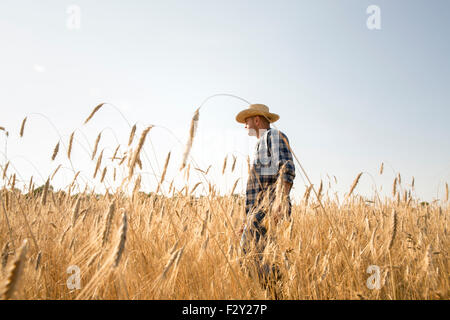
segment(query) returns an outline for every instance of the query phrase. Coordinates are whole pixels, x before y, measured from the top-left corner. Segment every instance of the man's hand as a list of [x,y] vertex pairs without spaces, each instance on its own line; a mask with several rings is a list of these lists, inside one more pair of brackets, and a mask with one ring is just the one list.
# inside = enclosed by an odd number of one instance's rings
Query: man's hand
[[244,222],[239,230],[239,236],[242,236],[244,229],[246,224]]
[[286,211],[286,207],[282,202],[278,202],[278,203],[274,205],[274,207],[272,211],[272,217],[276,227],[277,223],[284,218],[286,214],[285,209]]
[[279,221],[283,219],[286,215],[287,214],[288,202],[287,198],[290,192],[293,183],[289,183],[285,181],[283,181],[282,188],[281,187],[279,198],[275,201],[272,212],[272,217],[274,221],[275,225],[277,225]]
[[248,222],[246,219],[242,224],[239,230],[238,229],[238,233],[239,237],[242,237],[244,231],[248,223]]

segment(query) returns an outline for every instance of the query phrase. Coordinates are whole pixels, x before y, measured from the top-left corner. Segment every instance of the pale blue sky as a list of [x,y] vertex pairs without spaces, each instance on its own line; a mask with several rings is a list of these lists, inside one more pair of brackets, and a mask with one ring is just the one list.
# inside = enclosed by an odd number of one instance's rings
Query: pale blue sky
[[[98,103],[106,101],[116,105],[132,124],[138,122],[141,131],[147,123],[170,128],[182,142],[186,141],[190,118],[198,105],[208,96],[219,93],[234,94],[252,102],[264,103],[281,116],[276,126],[287,134],[298,158],[315,184],[335,174],[339,182],[331,187],[341,195],[346,192],[356,175],[362,171],[372,174],[378,187],[390,194],[395,171],[402,174],[403,185],[409,184],[414,175],[417,197],[429,200],[442,197],[445,181],[450,182],[450,40],[449,1],[318,0],[307,1],[44,1],[3,0],[0,4],[0,124],[11,132],[8,142],[8,156],[25,179],[38,174],[28,161],[32,162],[45,179],[64,158],[52,163],[49,158],[58,138],[41,116],[29,116],[24,139],[17,138],[22,118],[34,112],[45,114],[58,128],[67,144],[70,133],[77,128],[82,128],[76,137],[79,144],[74,151],[74,166],[89,178],[93,170],[87,154],[99,130],[110,126],[123,144],[127,143],[129,128],[114,108],[105,107],[87,126],[81,127],[83,121]],[[200,113],[199,138],[194,144],[193,155],[202,168],[214,163],[220,173],[212,177],[213,181],[229,189],[241,171],[221,177],[224,154],[239,151],[243,158],[252,142],[233,116],[246,106],[237,99],[219,97],[209,100]],[[168,151],[172,149],[171,175],[175,176],[183,149],[165,130],[156,128],[151,133],[151,142],[158,156],[158,165],[152,155],[152,146],[148,143],[146,150],[156,171],[162,164]],[[68,6],[74,4],[81,8],[81,30],[69,30],[66,26]],[[373,4],[381,8],[381,30],[368,30],[366,8]],[[373,185],[370,176],[363,176],[356,192],[371,195]],[[303,196],[304,186],[298,166],[293,197]],[[116,148],[111,129],[106,129],[103,147]],[[62,183],[71,183],[68,169],[60,177]],[[380,177],[378,172],[381,162],[385,162],[385,174]],[[0,150],[4,153],[5,137],[0,133]]]

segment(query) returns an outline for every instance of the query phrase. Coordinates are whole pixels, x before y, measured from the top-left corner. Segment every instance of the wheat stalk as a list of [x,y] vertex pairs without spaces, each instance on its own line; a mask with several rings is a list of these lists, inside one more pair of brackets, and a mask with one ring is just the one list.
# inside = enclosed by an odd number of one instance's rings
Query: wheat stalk
[[11,190],[15,191],[14,190],[16,181],[16,174],[14,173],[12,177]]
[[73,147],[74,132],[72,132],[71,136],[70,136],[68,149],[67,153],[68,157],[69,160],[71,156],[72,145]]
[[233,195],[236,187],[237,187],[238,182],[240,179],[241,178],[237,178],[235,182],[231,191],[231,195]]
[[396,190],[397,182],[397,178],[396,176],[393,183],[392,196],[395,197],[397,192]]
[[23,137],[25,125],[27,118],[28,117],[25,117],[22,122],[20,130],[20,137]]
[[358,174],[352,185],[350,189],[350,191],[348,195],[348,197],[350,197],[357,185],[362,174],[363,174],[362,172]]
[[120,162],[119,161],[119,166],[121,166],[125,160],[126,160],[127,156],[123,156]]
[[6,177],[7,170],[10,163],[10,161],[8,161],[5,166],[3,170],[3,179],[7,178]]
[[174,268],[176,269],[179,264],[179,262],[181,259],[182,255],[184,251],[185,246],[183,246],[179,251],[178,249],[178,253],[176,259]]
[[86,120],[85,120],[84,124],[86,124],[94,115],[105,103],[100,103],[102,104],[97,105],[93,110]]
[[74,177],[70,185],[69,190],[75,183],[77,178],[81,171],[78,171],[74,176]]
[[305,208],[308,204],[308,202],[312,188],[312,185],[310,185],[305,191],[304,197],[305,203]]
[[374,256],[375,258],[375,242],[374,242],[375,240],[376,232],[378,228],[378,226],[376,225],[372,233],[370,240],[370,250],[373,258]]
[[234,172],[237,158],[234,154],[233,157],[233,161],[232,165],[231,172]]
[[120,147],[120,143],[116,148],[113,155],[111,159],[112,159],[112,161],[116,160],[116,156],[118,151]]
[[105,226],[102,238],[102,246],[103,246],[107,243],[109,236],[110,231],[113,218],[115,209],[115,203],[114,201],[110,204],[109,209],[106,218],[105,222]]
[[135,184],[133,190],[133,194],[137,193],[140,189],[141,183],[141,175],[138,175],[137,180],[136,178]]
[[449,190],[448,183],[446,183],[445,186],[445,201],[448,202],[449,198]]
[[178,251],[177,251],[173,253],[170,258],[166,264],[160,277],[164,279],[165,278],[168,271],[174,262],[177,257],[178,253]]
[[97,173],[100,167],[102,159],[103,154],[103,150],[102,150],[97,160],[97,162],[93,177],[95,179]]
[[103,170],[101,178],[100,183],[103,183],[105,177],[107,172],[107,167],[105,166]]
[[93,151],[91,158],[91,160],[94,160],[98,147],[102,132],[100,132],[97,137],[95,143]]
[[153,126],[154,125],[150,125],[142,132],[137,149],[136,150],[134,153],[131,163],[129,167],[129,178],[130,180],[134,172],[134,168],[135,166],[141,150],[145,141],[147,135],[150,130]]
[[395,209],[392,210],[391,231],[391,236],[388,248],[390,251],[394,243],[396,237],[398,225],[398,222],[397,213]]
[[8,271],[8,274],[0,295],[3,300],[7,300],[11,298],[16,288],[21,277],[25,262],[25,258],[28,246],[27,240],[24,240],[22,245],[19,250],[17,254]]
[[190,124],[189,137],[183,156],[182,163],[180,170],[182,170],[186,165],[188,156],[189,156],[193,143],[199,119],[199,107],[195,112]]
[[59,143],[60,145],[59,140],[55,147],[53,151],[52,158],[51,156],[52,161],[54,161],[58,153],[59,149]]
[[29,184],[28,189],[29,194],[33,189],[34,185],[33,179],[33,175],[32,177],[31,175]]
[[429,276],[430,276],[433,270],[433,258],[432,253],[433,255],[433,249],[431,244],[429,244],[426,249],[425,252],[424,257],[422,261],[422,270]]
[[382,162],[380,167],[380,171],[379,174],[382,175],[383,173],[384,167],[384,163]]
[[323,189],[323,184],[322,180],[321,180],[319,188],[317,197],[318,197],[319,200],[321,198],[321,194]]
[[40,250],[37,256],[35,266],[35,270],[38,270],[40,265],[42,254]]
[[58,171],[61,167],[62,165],[61,164],[59,165],[58,166],[53,173],[50,179],[51,180],[53,180],[54,177]]
[[77,219],[78,219],[80,208],[81,201],[81,197],[79,196],[76,202],[76,204],[73,210],[72,219],[72,227],[74,227]]
[[136,129],[136,123],[135,126],[134,124],[130,133],[128,144],[129,147],[131,145],[135,135]]
[[168,272],[175,261],[179,261],[179,259],[184,249],[184,245],[181,249],[179,249],[173,253],[165,266],[161,275],[160,278],[165,279],[167,275]]
[[202,182],[199,182],[195,184],[193,188],[190,192],[191,195],[201,183],[202,185]]
[[169,192],[169,195],[172,190],[174,180],[172,178],[172,180],[169,186],[169,189],[168,194]]
[[156,193],[158,193],[159,189],[163,182],[166,174],[167,169],[171,154],[171,152],[169,152],[166,158],[166,159],[162,175],[159,183],[157,187]]
[[8,261],[9,253],[10,255],[9,248],[9,242],[6,242],[3,248],[1,256],[1,262],[2,268],[3,270],[6,266]]
[[141,171],[142,169],[142,163],[140,157],[141,156],[138,156],[136,162],[136,163],[140,169]]
[[45,205],[46,203],[48,191],[49,190],[50,178],[46,181],[42,195],[42,197],[41,201],[42,205]]
[[122,216],[122,222],[121,227],[119,231],[119,242],[116,248],[115,255],[114,263],[114,267],[117,267],[119,263],[125,247],[126,238],[127,230],[127,216],[125,211],[123,211]]
[[222,175],[224,175],[226,168],[228,155],[226,155],[224,159],[223,167],[222,171]]

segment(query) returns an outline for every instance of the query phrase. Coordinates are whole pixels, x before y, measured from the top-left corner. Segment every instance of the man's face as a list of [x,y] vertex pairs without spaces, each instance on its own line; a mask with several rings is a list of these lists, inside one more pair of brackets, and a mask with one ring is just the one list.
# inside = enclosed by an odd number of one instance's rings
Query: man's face
[[257,136],[257,134],[256,130],[258,130],[258,129],[255,123],[255,117],[250,117],[245,120],[245,127],[248,131],[248,135],[251,136]]

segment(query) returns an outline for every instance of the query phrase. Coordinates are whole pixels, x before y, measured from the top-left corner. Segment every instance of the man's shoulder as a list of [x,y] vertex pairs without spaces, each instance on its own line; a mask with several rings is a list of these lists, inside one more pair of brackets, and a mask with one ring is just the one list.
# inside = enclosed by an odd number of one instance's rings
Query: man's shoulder
[[274,128],[270,128],[270,130],[268,130],[270,135],[274,135],[272,136],[278,135],[278,137],[282,137],[282,139],[280,140],[286,139],[287,142],[289,142],[289,140],[286,134],[283,132],[279,130]]

